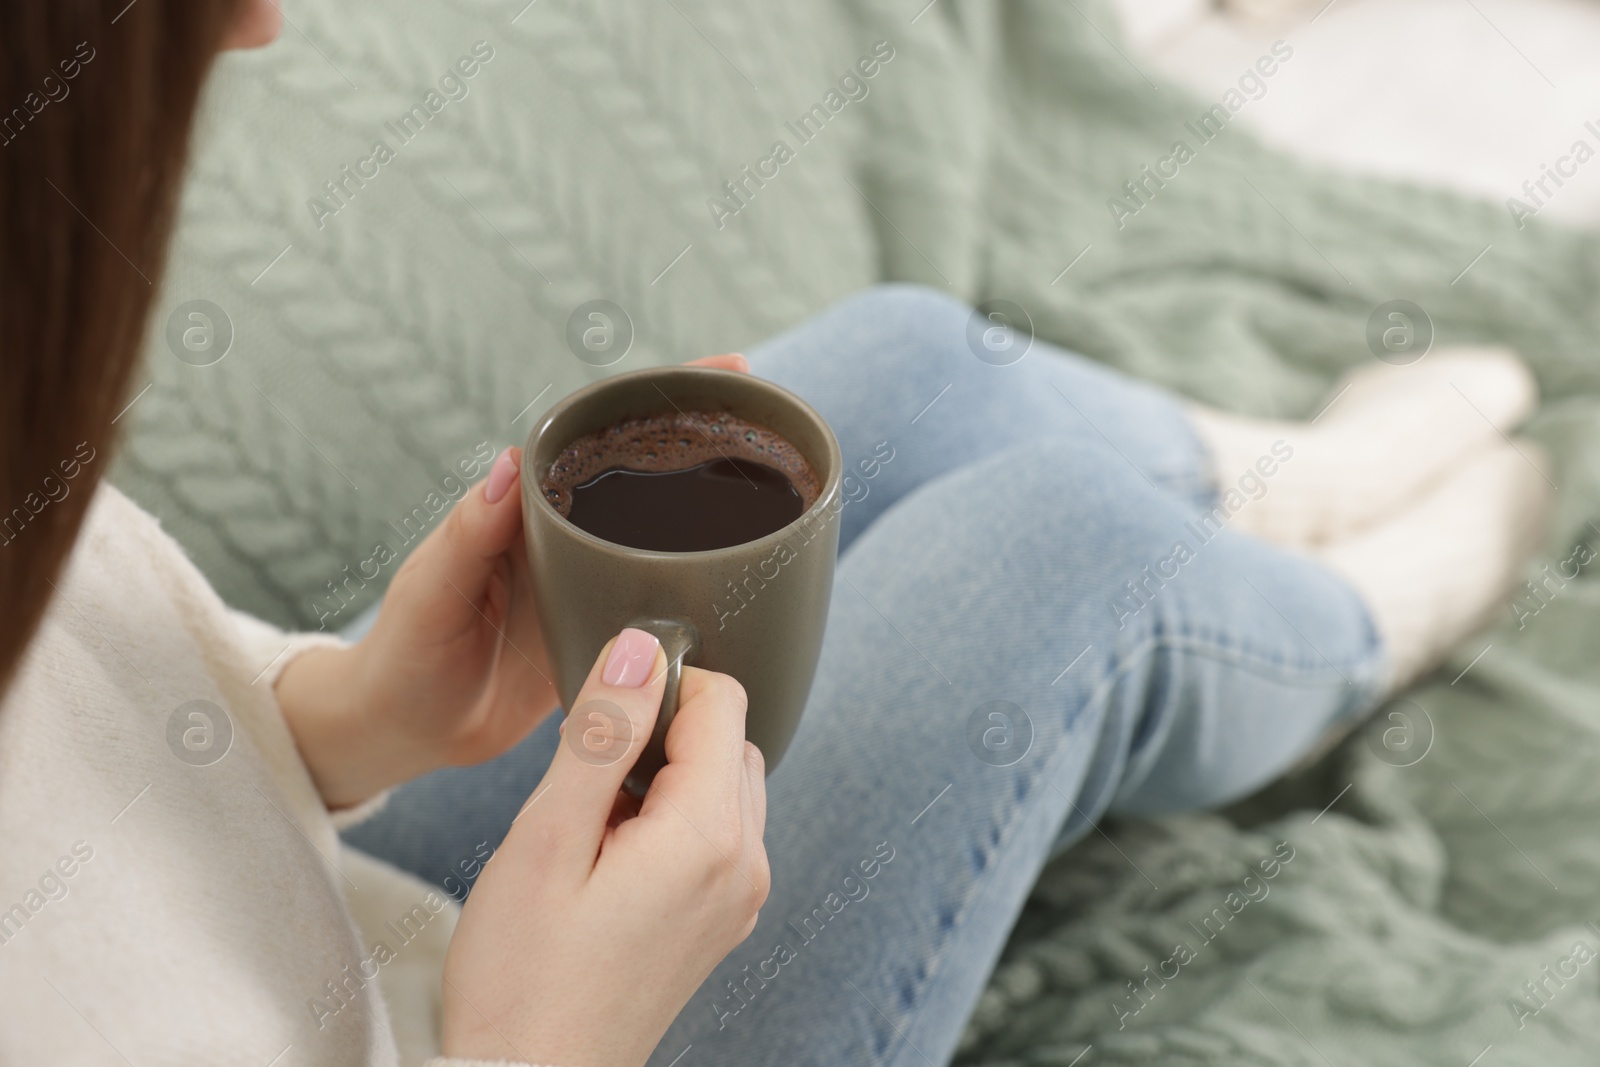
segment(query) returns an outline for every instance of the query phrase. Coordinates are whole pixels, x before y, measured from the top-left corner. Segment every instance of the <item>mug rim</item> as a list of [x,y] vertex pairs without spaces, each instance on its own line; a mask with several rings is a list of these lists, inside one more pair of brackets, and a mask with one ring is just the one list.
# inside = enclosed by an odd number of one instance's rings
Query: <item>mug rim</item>
[[[534,425],[524,443],[519,481],[524,503],[524,524],[531,520],[528,510],[530,499],[568,535],[597,547],[638,559],[663,561],[701,559],[719,554],[749,551],[756,546],[773,547],[786,540],[796,526],[822,511],[838,495],[843,475],[842,450],[830,425],[811,404],[787,388],[751,373],[704,366],[664,365],[637,369],[590,382],[554,403]],[[802,416],[821,429],[827,464],[817,499],[795,519],[761,537],[711,549],[677,552],[636,548],[610,541],[584,530],[554,508],[538,486],[529,486],[536,445],[553,423],[573,407],[617,383],[653,376],[680,376],[730,380],[768,394],[796,408]]]

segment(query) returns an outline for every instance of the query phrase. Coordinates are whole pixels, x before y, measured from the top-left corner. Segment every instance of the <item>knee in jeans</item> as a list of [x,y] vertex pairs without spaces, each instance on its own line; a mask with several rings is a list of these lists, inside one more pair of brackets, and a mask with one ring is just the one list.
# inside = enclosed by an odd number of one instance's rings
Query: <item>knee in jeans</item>
[[905,283],[885,283],[875,285],[848,299],[843,306],[890,332],[901,333],[912,327],[926,327],[946,323],[963,328],[972,311],[966,304],[947,293],[927,286]]

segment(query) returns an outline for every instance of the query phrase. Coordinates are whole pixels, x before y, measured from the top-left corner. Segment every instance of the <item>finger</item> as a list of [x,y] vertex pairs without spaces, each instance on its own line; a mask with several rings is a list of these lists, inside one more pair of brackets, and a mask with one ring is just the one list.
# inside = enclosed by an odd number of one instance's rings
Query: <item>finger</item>
[[745,753],[746,777],[750,792],[750,800],[749,809],[753,839],[759,841],[763,838],[767,809],[767,798],[765,782],[765,769],[764,756],[755,744],[747,741]]
[[707,366],[747,373],[750,369],[749,360],[741,353],[730,353],[703,357],[689,362],[689,366]]
[[493,463],[487,476],[467,492],[443,521],[413,552],[396,576],[394,591],[408,601],[408,615],[420,612],[438,621],[458,619],[464,624],[481,625],[485,596],[492,580],[506,581],[506,554],[520,542],[522,527],[521,495],[518,485],[521,457],[520,449],[507,447]]
[[746,741],[743,754],[743,771],[741,775],[740,810],[742,821],[742,854],[738,865],[744,870],[755,870],[758,858],[762,856],[766,805],[763,756],[753,743]]
[[[552,686],[542,627],[534,606],[534,587],[527,554],[522,548],[520,532],[503,558],[509,561],[507,594],[513,608],[503,616],[503,632],[506,639],[516,649],[504,661],[514,669],[511,684],[519,687],[518,691],[507,695],[527,697],[526,685],[541,683],[546,687]],[[555,706],[551,703],[539,708],[539,712],[546,712]],[[493,609],[485,607],[490,617],[497,617]]]
[[608,829],[614,829],[622,823],[637,816],[639,809],[639,800],[624,791],[619,791],[607,822]]
[[658,774],[641,807],[641,819],[674,809],[704,833],[720,826],[737,804],[745,771],[745,727],[746,697],[743,687],[729,675],[684,666],[680,686],[680,705],[665,738],[666,765]]
[[543,795],[536,809],[541,819],[560,827],[564,845],[594,860],[616,803],[618,792],[652,733],[665,683],[666,661],[656,637],[644,631],[627,627],[602,650],[568,714],[562,741],[538,791]]
[[758,910],[744,936],[752,932],[759,919],[759,909],[765,902],[770,891],[771,879],[770,866],[764,845],[764,833],[766,810],[765,768],[763,755],[753,743],[746,741],[744,752],[743,799],[742,812],[744,821],[741,859],[739,865],[745,877],[761,897],[756,904]]

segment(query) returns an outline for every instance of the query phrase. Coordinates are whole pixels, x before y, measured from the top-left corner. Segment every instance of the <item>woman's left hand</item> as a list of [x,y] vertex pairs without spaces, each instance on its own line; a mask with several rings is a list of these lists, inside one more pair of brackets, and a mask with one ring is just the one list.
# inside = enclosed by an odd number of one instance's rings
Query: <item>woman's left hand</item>
[[[501,755],[526,736],[558,703],[523,546],[520,449],[508,448],[497,457],[487,477],[472,488],[394,574],[373,630],[358,644],[344,649],[313,649],[293,659],[276,684],[277,697],[300,751],[330,810],[357,804],[384,789],[443,766],[475,764]],[[742,354],[706,357],[691,364],[749,371]]]

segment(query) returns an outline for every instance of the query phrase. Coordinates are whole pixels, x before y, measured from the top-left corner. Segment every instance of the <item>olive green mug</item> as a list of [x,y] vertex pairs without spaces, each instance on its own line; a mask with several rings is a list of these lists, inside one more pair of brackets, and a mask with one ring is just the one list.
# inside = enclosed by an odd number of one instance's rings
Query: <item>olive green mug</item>
[[[537,608],[562,705],[570,715],[576,696],[605,642],[630,625],[660,638],[668,664],[664,696],[655,728],[624,784],[627,792],[640,797],[665,761],[664,738],[676,711],[683,664],[729,674],[742,684],[748,697],[746,736],[761,749],[769,773],[778,765],[799,723],[820,654],[837,556],[842,467],[840,448],[830,427],[812,407],[782,387],[747,374],[705,367],[674,366],[628,372],[588,385],[555,404],[534,427],[525,446],[521,478],[525,537]],[[793,523],[755,540],[707,551],[667,552],[638,549],[606,541],[571,524],[547,499],[542,487],[553,461],[572,441],[625,419],[676,412],[725,412],[771,429],[798,449],[817,475],[822,488],[816,500]],[[611,763],[627,754],[630,739],[594,757]],[[568,742],[581,735],[569,725]]]

